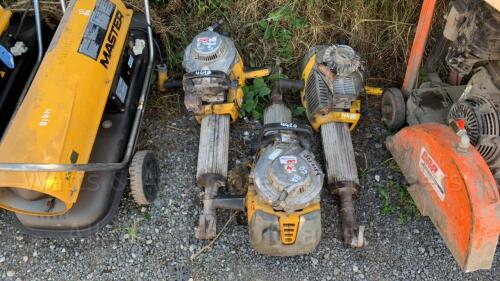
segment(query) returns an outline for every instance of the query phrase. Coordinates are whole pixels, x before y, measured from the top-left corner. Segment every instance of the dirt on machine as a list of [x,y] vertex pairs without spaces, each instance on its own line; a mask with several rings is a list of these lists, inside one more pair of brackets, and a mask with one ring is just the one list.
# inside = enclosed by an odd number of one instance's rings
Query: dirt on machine
[[[491,268],[500,232],[500,61],[500,15],[498,1],[452,1],[449,6],[443,31],[422,67],[427,72],[427,81],[419,83],[418,72],[421,66],[428,35],[431,27],[436,1],[426,0],[423,4],[421,14],[402,89],[392,88],[386,90],[382,100],[382,117],[389,129],[398,130],[407,123],[409,125],[387,140],[387,146],[407,179],[409,191],[421,213],[431,219],[458,263],[465,272]],[[436,65],[444,58],[449,70],[447,77],[442,79],[437,71]]]

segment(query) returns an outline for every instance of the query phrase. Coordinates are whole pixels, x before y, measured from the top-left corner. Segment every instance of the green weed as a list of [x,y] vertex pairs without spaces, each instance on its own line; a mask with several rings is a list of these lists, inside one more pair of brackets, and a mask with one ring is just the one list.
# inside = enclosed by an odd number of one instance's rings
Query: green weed
[[149,210],[143,213],[145,219],[149,222],[153,221],[152,220],[152,216]]
[[358,171],[358,178],[365,178],[363,177],[367,174],[367,170],[369,169],[365,169],[359,168]]
[[242,116],[250,116],[257,120],[262,120],[263,114],[264,106],[269,102],[271,90],[268,86],[263,78],[257,78],[253,80],[252,84],[246,85],[243,87],[244,95],[243,111],[241,113]]
[[419,213],[417,208],[413,200],[405,187],[397,186],[396,188],[398,192],[398,206],[400,211],[399,214],[399,223],[402,224],[406,223],[409,218],[417,216]]
[[[265,78],[257,78],[253,79],[252,83],[248,84],[243,87],[244,95],[244,100],[240,117],[250,116],[256,120],[261,120],[263,117],[263,111],[270,101],[272,89],[268,85],[272,85],[274,81],[288,78],[287,76],[278,72],[276,72]],[[304,116],[305,110],[304,106],[295,106],[292,110],[292,117],[300,117]]]
[[295,118],[299,117],[303,117],[305,114],[305,108],[302,106],[299,106],[295,107],[292,111],[292,116]]
[[388,189],[383,186],[379,186],[378,188],[377,186],[377,191],[378,191],[382,198],[382,212],[385,214],[390,214],[394,212],[395,210],[394,206],[392,204],[390,195]]
[[[223,12],[230,8],[231,1],[227,0],[197,0],[196,2],[197,12],[198,16],[203,16],[211,13],[214,11],[219,11]],[[218,19],[212,19],[214,21]]]
[[[388,0],[356,0],[346,1],[324,0],[201,0],[153,0],[151,10],[153,28],[158,37],[170,70],[177,77],[182,76],[182,53],[195,35],[219,19],[224,19],[225,23],[222,29],[229,32],[247,65],[254,66],[268,65],[278,56],[284,60],[284,72],[296,77],[298,67],[305,53],[316,44],[334,43],[344,40],[356,49],[366,63],[371,79],[381,83],[398,85],[403,77],[404,71],[420,10],[421,1],[407,0],[392,1]],[[439,34],[440,28],[444,21],[442,16],[447,6],[447,1],[438,1],[435,24],[432,29],[433,35]],[[142,12],[143,0],[124,0],[125,4],[138,12]],[[58,6],[52,1],[42,1],[41,5],[45,16],[47,11],[56,10],[60,15]],[[21,9],[25,7],[25,1],[13,0],[4,0],[4,4],[10,8]],[[434,36],[431,36],[429,46],[435,41]]]
[[397,184],[396,182],[390,181],[384,186],[380,185],[376,188],[382,198],[382,204],[381,209],[384,214],[390,214],[397,213],[398,217],[398,221],[400,224],[404,224],[411,218],[419,215],[418,210],[406,188]]
[[424,66],[419,69],[419,80],[420,82],[424,82],[429,81],[429,79],[427,71]]
[[401,174],[402,172],[399,166],[395,160],[393,159],[391,159],[388,164],[390,170],[396,173],[397,173]]
[[126,229],[128,236],[131,241],[135,241],[137,239],[138,235],[138,227],[137,222],[135,219],[131,226],[127,227]]
[[292,39],[296,30],[298,30],[307,27],[307,18],[298,16],[296,12],[297,0],[290,2],[275,10],[270,12],[265,18],[259,21],[259,27],[264,34],[264,38],[268,41],[273,42],[277,45],[276,51],[278,56],[284,63],[288,63],[292,62],[294,57],[293,51]]

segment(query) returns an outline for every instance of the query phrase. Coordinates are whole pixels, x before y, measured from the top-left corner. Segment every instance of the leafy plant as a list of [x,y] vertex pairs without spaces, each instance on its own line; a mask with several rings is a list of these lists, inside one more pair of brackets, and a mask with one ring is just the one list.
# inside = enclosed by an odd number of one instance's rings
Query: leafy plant
[[276,50],[279,57],[286,63],[290,63],[293,59],[293,51],[292,40],[295,30],[301,29],[307,27],[307,19],[304,17],[299,17],[296,13],[295,7],[296,9],[297,0],[288,3],[274,11],[270,12],[267,17],[259,21],[259,25],[264,34],[264,38],[267,40],[275,40],[278,46]]
[[294,108],[292,112],[292,116],[295,117],[300,117],[304,116],[305,110],[306,109],[302,106],[298,106]]
[[[279,72],[276,72],[265,78],[258,78],[254,79],[252,84],[243,86],[244,95],[243,110],[240,114],[242,117],[249,116],[253,117],[256,120],[261,120],[263,117],[263,113],[265,106],[267,106],[270,101],[271,93],[272,91],[268,84],[271,84],[275,81],[281,79],[287,79],[287,76]],[[292,111],[292,117],[299,117],[303,116],[305,112],[305,108],[301,106],[296,106]]]
[[277,71],[279,72],[275,72],[268,76],[267,79],[268,80],[271,82],[281,79],[287,79],[288,77],[288,76],[282,73],[280,72],[282,71]]
[[385,214],[390,214],[394,212],[395,210],[394,206],[392,204],[390,195],[388,189],[383,186],[379,186],[377,189],[379,193],[382,197],[382,212]]
[[384,214],[391,214],[397,211],[398,217],[398,222],[401,224],[405,224],[410,217],[414,217],[418,215],[418,210],[406,188],[397,184],[391,180],[387,185],[383,186],[381,185],[377,187],[377,189],[382,198],[382,205],[381,209]]
[[249,115],[258,120],[262,119],[264,107],[269,101],[271,90],[268,86],[263,78],[255,78],[251,84],[243,86],[244,95],[243,110],[241,114],[243,116]]
[[417,208],[413,200],[408,192],[406,188],[399,186],[397,190],[398,190],[398,203],[400,210],[399,219],[399,223],[402,224],[406,223],[409,217],[413,217],[418,215],[419,213]]

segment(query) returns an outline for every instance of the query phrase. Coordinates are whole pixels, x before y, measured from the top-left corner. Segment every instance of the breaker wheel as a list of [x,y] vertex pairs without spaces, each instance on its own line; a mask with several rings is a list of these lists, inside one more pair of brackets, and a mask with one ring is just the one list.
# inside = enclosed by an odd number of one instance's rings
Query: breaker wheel
[[140,151],[135,154],[129,167],[130,183],[131,191],[135,202],[140,205],[150,205],[155,199],[159,189],[159,175],[160,175],[158,163],[154,155],[151,151]]
[[404,125],[406,117],[406,106],[404,98],[402,92],[397,88],[389,88],[385,90],[382,99],[381,106],[381,110],[382,120],[389,130],[394,131],[400,129]]

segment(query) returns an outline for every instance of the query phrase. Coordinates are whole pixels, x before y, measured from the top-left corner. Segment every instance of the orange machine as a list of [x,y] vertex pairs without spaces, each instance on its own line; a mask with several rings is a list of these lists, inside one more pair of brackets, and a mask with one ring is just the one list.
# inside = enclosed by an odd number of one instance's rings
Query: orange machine
[[[427,79],[418,86],[418,79],[436,4],[436,0],[424,0],[412,48],[402,89],[390,88],[384,92],[381,108],[384,122],[390,130],[400,129],[406,122],[410,125],[388,139],[386,144],[407,179],[409,186],[408,190],[422,214],[430,217],[456,260],[465,272],[491,268],[500,232],[500,199],[499,195],[500,171],[500,61],[500,17],[498,1],[457,0],[450,3],[443,33],[431,51],[424,66]],[[447,50],[446,62],[450,69],[448,80],[443,82],[435,69],[435,65]]]

